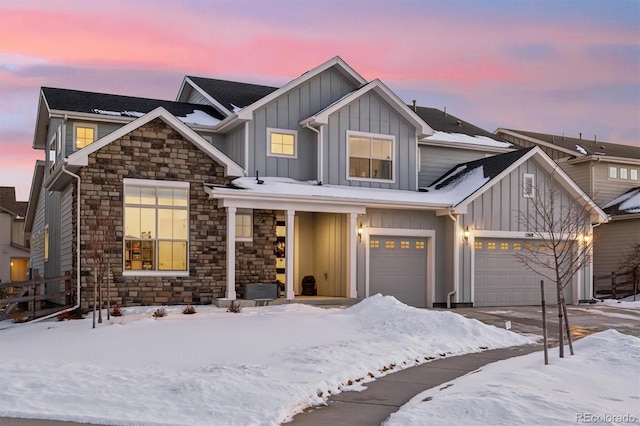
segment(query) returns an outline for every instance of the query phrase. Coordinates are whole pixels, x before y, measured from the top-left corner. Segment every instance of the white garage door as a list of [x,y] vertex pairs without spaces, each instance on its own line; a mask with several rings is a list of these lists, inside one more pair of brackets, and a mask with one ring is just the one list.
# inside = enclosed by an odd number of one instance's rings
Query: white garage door
[[[534,240],[525,240],[477,238],[475,242],[475,295],[474,306],[500,306],[533,305],[540,304],[541,300],[540,287],[540,279],[545,280],[545,297],[547,304],[557,303],[557,293],[555,284],[528,269],[517,259],[516,254],[525,249],[527,244],[531,244],[535,247],[539,247],[539,242]],[[570,285],[564,289],[565,299],[569,302],[573,300]]]
[[409,237],[379,236],[371,235],[370,240],[370,260],[369,295],[380,293],[393,296],[405,304],[417,307],[426,307],[427,275],[427,246],[425,238]]

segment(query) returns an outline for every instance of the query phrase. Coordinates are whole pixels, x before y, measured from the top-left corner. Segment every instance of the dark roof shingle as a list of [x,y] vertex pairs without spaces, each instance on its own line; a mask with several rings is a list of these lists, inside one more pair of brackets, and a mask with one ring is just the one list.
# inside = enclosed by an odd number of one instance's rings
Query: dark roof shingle
[[[502,142],[512,144],[494,134],[442,111],[434,108],[416,106],[415,111],[419,117],[423,119],[433,130],[449,133],[457,133],[472,136],[484,136]],[[410,109],[415,108],[409,104]]]
[[230,111],[233,112],[235,108],[243,108],[253,103],[278,89],[274,87],[245,83],[191,76],[186,76],[209,95]]
[[15,214],[16,215],[24,217],[26,213],[28,203],[16,201],[15,191],[15,187],[0,187],[0,207]]

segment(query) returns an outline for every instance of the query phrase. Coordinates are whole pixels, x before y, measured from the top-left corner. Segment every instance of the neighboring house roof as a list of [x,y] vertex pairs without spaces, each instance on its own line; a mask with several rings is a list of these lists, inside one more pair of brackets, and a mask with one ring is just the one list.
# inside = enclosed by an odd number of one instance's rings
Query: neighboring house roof
[[400,100],[400,98],[378,79],[376,79],[356,90],[351,92],[327,107],[310,117],[300,121],[300,125],[313,124],[328,124],[329,116],[365,94],[372,91],[381,97],[395,109],[398,113],[415,126],[418,131],[418,137],[428,136],[433,134],[433,129],[412,110]]
[[208,105],[193,104],[163,100],[99,93],[57,88],[43,87],[41,93],[38,121],[34,138],[34,149],[45,149],[47,131],[46,127],[49,121],[49,116],[75,116],[79,118],[91,119],[99,116],[104,120],[115,120],[123,122],[129,122],[159,107],[163,108],[187,124],[198,126],[213,126],[219,123],[224,116],[214,108]]
[[251,104],[268,95],[279,88],[268,86],[238,82],[192,76],[186,76],[185,81],[193,83],[192,87],[195,89],[200,88],[210,97],[231,113],[240,108],[243,108]]
[[605,205],[603,209],[606,213],[612,216],[637,215],[640,214],[640,187],[635,187],[626,192]]
[[67,162],[68,166],[83,167],[88,165],[88,159],[89,155],[116,140],[136,129],[157,118],[161,119],[184,137],[195,145],[206,154],[224,167],[226,176],[242,176],[244,173],[244,169],[219,150],[210,144],[194,131],[162,107],[159,107],[96,141],[86,147],[76,151],[68,157]]
[[557,149],[577,157],[588,156],[600,156],[604,155],[612,157],[618,157],[636,159],[640,159],[640,147],[612,143],[603,141],[591,140],[548,134],[501,128],[496,130],[496,133],[502,133],[511,135],[517,137],[522,137],[536,143],[540,143],[545,146]]
[[22,202],[16,201],[15,191],[15,187],[0,187],[0,206],[4,211],[9,212],[16,216],[24,217],[26,214],[27,206],[28,202]]
[[30,232],[34,223],[40,192],[42,189],[42,185],[44,178],[45,161],[41,160],[37,160],[35,164],[30,191],[28,206],[26,213],[25,228],[25,232]]

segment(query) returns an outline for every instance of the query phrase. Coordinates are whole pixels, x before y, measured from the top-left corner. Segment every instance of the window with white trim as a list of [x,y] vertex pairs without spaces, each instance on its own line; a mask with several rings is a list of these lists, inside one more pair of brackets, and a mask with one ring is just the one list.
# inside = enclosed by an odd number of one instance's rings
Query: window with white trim
[[44,234],[44,243],[43,250],[44,262],[48,261],[49,257],[49,246],[50,242],[49,229],[49,224],[45,225]]
[[630,169],[630,180],[635,181],[639,180],[638,179],[638,170],[636,169]]
[[253,236],[253,217],[251,212],[236,212],[236,223],[235,227],[236,241],[251,241]]
[[610,166],[609,169],[609,178],[613,179],[617,179],[618,177],[618,171],[617,167],[613,166]]
[[74,123],[73,127],[74,143],[76,149],[80,149],[85,147],[91,144],[96,140],[97,132],[97,125],[93,124],[85,123]]
[[368,134],[357,132],[348,132],[347,154],[348,160],[348,178],[356,180],[394,181],[393,169],[395,139],[393,136]]
[[609,166],[609,171],[608,175],[609,179],[638,181],[638,169],[625,167],[613,166]]
[[297,155],[296,145],[297,137],[297,131],[293,130],[267,128],[268,148],[267,152],[269,156],[287,157],[291,157],[295,158]]
[[523,176],[523,197],[529,198],[533,198],[534,196],[535,182],[535,175],[526,173],[524,173]]
[[188,272],[189,223],[189,183],[131,179],[124,179],[124,271],[133,273],[148,272]]

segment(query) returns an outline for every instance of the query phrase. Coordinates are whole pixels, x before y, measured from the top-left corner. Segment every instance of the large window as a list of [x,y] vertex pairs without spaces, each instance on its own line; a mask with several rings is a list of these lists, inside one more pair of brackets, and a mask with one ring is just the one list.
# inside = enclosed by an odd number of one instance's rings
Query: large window
[[125,230],[124,253],[124,270],[138,275],[141,271],[153,272],[179,272],[188,273],[188,249],[189,219],[188,198],[189,184],[180,182],[167,182],[150,180],[124,179],[124,224]]
[[608,172],[609,179],[638,181],[638,169],[634,168],[623,167],[615,166],[609,166],[609,174]]
[[392,137],[380,135],[371,135],[359,133],[348,133],[348,177],[352,179],[369,180],[383,180],[390,181],[394,180],[393,171],[394,147],[394,140]]
[[74,123],[74,142],[77,149],[83,148],[94,142],[96,138],[97,130],[97,126],[89,124]]
[[268,143],[268,155],[272,156],[293,157],[297,157],[296,147],[297,132],[292,130],[273,129],[269,128],[267,129]]

